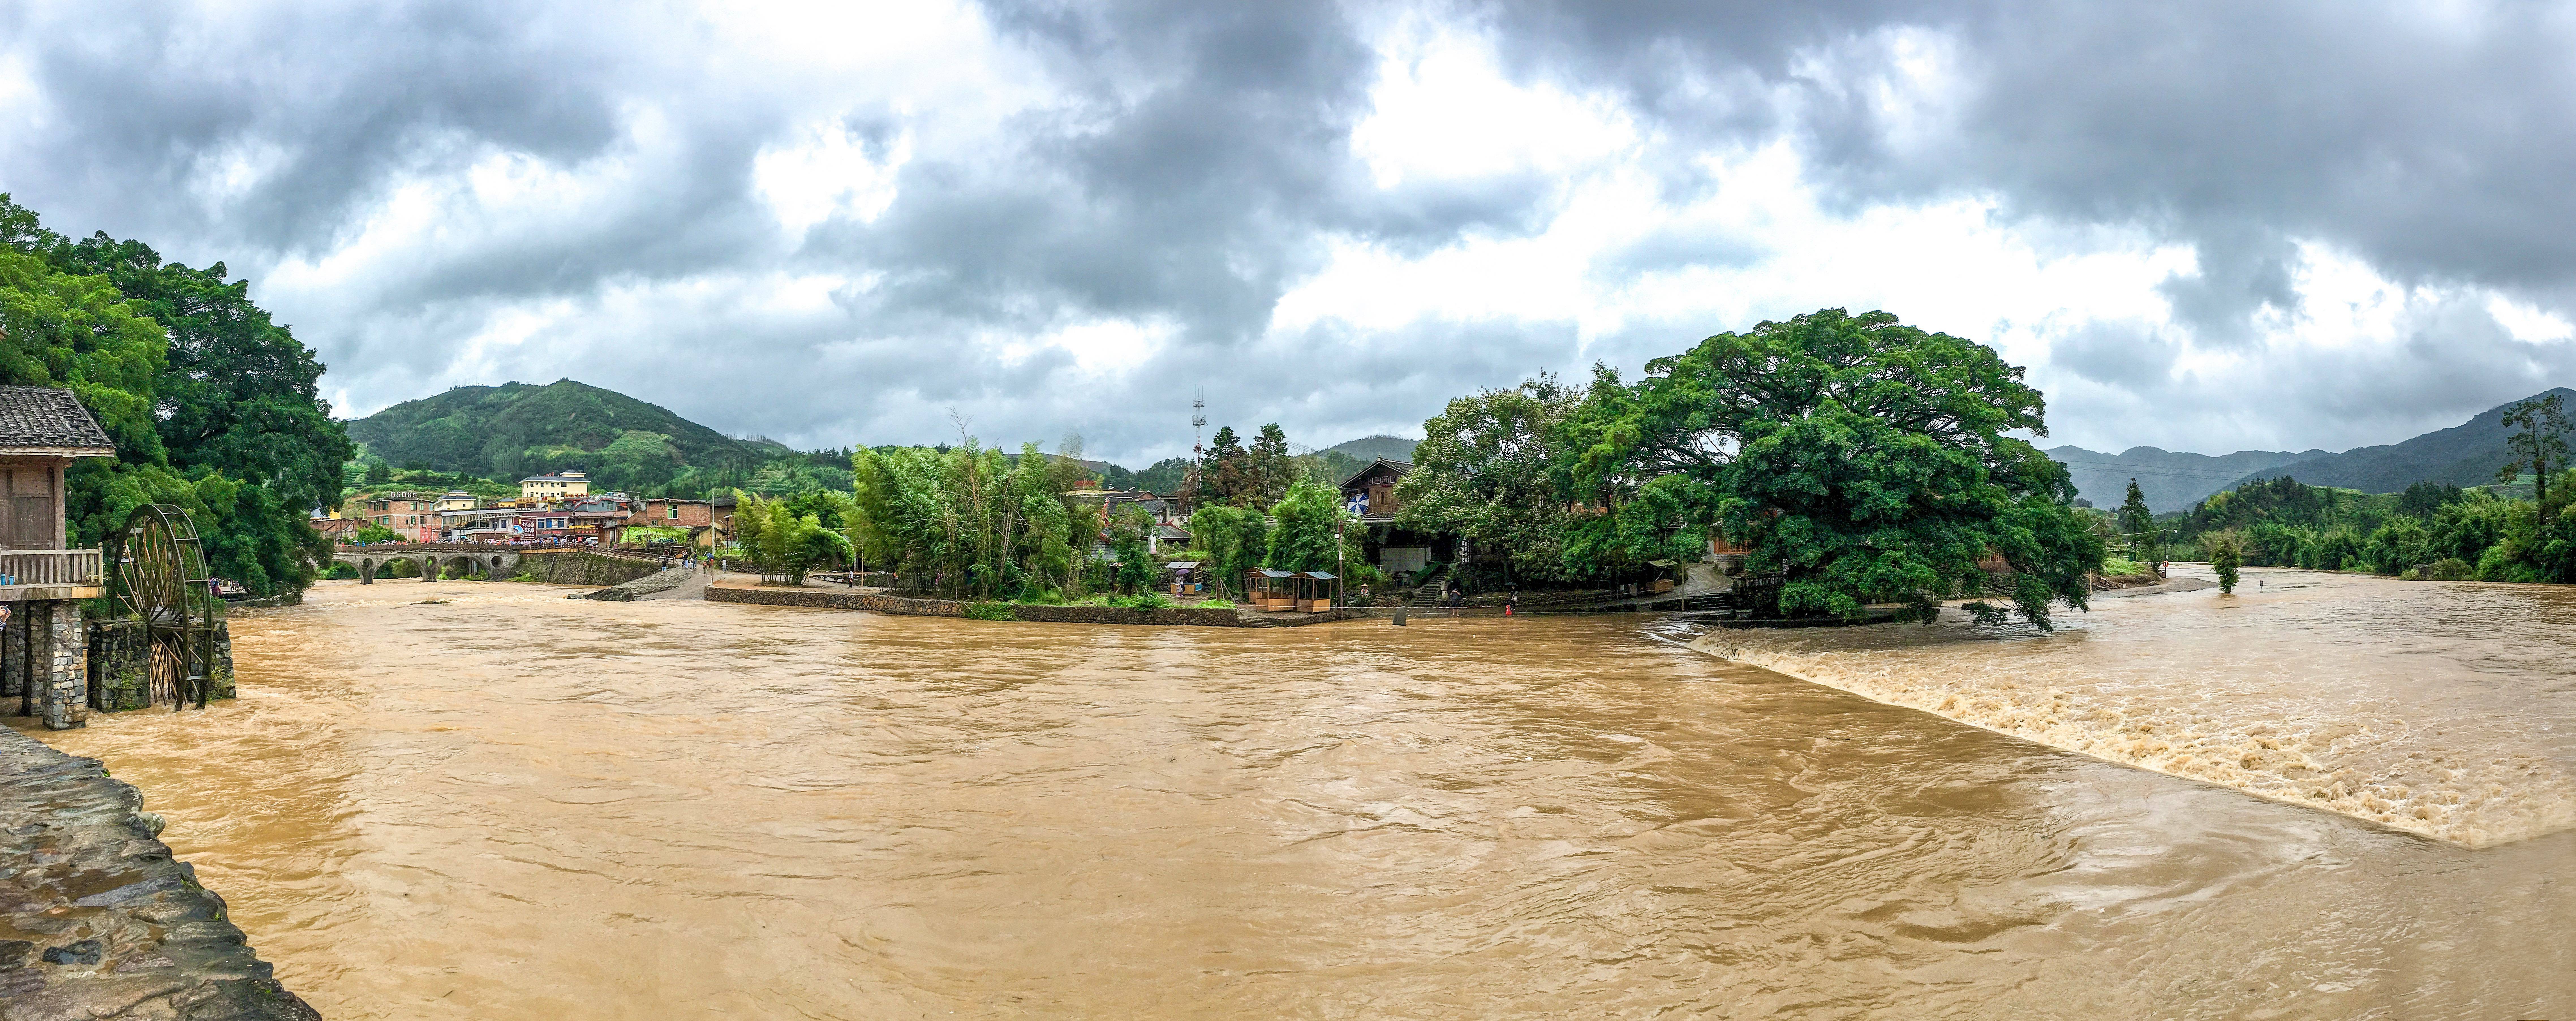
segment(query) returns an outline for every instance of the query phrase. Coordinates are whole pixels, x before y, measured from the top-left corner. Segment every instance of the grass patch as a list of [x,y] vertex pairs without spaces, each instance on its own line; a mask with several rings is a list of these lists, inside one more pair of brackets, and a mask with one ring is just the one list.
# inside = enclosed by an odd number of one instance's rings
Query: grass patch
[[2114,577],[2144,575],[2153,573],[2148,566],[2136,561],[2118,558],[2112,558],[2105,561],[2100,573],[2106,577]]
[[1009,621],[1017,619],[1010,604],[1001,602],[979,602],[966,604],[963,611],[963,616],[969,619],[996,621]]

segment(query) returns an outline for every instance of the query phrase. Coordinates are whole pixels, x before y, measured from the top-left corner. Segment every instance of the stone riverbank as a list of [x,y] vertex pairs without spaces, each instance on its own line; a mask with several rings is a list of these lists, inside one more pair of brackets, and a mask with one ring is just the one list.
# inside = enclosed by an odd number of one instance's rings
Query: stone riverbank
[[109,777],[96,759],[71,757],[14,731],[0,727],[0,1021],[112,1018],[193,1021],[302,1021],[320,1016],[271,977],[271,966],[257,959],[241,930],[227,920],[223,899],[198,883],[192,866],[177,861],[158,838],[160,819],[141,810],[142,798],[133,787]]

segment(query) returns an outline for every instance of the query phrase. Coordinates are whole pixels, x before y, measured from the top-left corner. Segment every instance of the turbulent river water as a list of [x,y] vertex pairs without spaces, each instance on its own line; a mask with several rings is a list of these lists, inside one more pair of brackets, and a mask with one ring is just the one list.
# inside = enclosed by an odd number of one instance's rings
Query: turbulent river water
[[[242,698],[200,714],[124,713],[41,739],[105,761],[171,820],[165,838],[219,892],[282,980],[334,1019],[1031,1016],[2576,1017],[2576,832],[2565,829],[2576,605],[2564,591],[2265,573],[2259,592],[2223,604],[2213,592],[2105,600],[2052,635],[1973,636],[1946,626],[1710,636],[1646,617],[1424,620],[1239,631],[991,623],[691,602],[577,603],[551,587],[481,583],[324,584],[303,606],[235,616]],[[1712,649],[1813,678],[1816,684],[1706,653]]]

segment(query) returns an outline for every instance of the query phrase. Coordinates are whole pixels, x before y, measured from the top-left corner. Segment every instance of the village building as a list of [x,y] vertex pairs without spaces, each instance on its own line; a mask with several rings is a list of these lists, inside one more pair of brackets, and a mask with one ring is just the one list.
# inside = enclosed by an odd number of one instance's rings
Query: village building
[[36,716],[51,730],[84,726],[88,710],[87,633],[78,601],[104,596],[101,551],[67,549],[64,472],[74,459],[116,456],[111,441],[70,391],[52,388],[0,386],[0,608],[8,614],[0,629],[0,695],[14,695],[18,714]]
[[734,527],[734,519],[737,508],[737,498],[731,495],[713,497],[709,502],[715,538],[710,545],[731,545],[735,540],[737,534]]
[[1462,543],[1456,535],[1413,530],[1396,524],[1402,501],[1396,488],[1414,469],[1410,462],[1377,459],[1350,475],[1339,486],[1346,510],[1358,517],[1367,532],[1361,543],[1365,558],[1391,577],[1419,571],[1434,561],[1453,562]]
[[[677,528],[685,530],[689,544],[709,548],[717,543],[714,504],[706,500],[655,498],[641,501],[633,515],[626,520],[624,528],[647,527]],[[622,534],[611,541],[622,542],[627,538]]]
[[520,480],[520,499],[525,500],[547,501],[579,498],[589,496],[589,482],[584,471],[568,471],[527,477]]
[[453,489],[441,495],[434,509],[441,514],[455,510],[472,510],[481,506],[480,500],[467,491],[459,489]]
[[397,491],[354,496],[342,506],[342,518],[356,519],[395,531],[407,541],[431,542],[437,540],[444,523],[439,513],[439,495],[422,492]]

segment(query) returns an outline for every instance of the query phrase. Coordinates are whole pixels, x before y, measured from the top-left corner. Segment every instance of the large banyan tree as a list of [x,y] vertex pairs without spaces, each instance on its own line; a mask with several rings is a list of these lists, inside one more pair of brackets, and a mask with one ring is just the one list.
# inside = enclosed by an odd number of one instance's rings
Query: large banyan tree
[[[1992,349],[1969,340],[1903,325],[1890,313],[1830,309],[1707,338],[1685,353],[1648,362],[1644,378],[1624,385],[1605,368],[1578,410],[1562,426],[1579,490],[1618,495],[1579,527],[1606,536],[1683,524],[1713,528],[1753,548],[1751,570],[1786,574],[1778,599],[1783,613],[1860,618],[1871,605],[1895,605],[1900,619],[1929,621],[1948,597],[2005,595],[2022,616],[2045,629],[2053,602],[2085,607],[2088,571],[2099,568],[2105,547],[2070,506],[2075,492],[2066,470],[2012,431],[2045,437],[2044,399]],[[1980,602],[1968,608],[1987,624],[2006,620],[2007,610]]]

